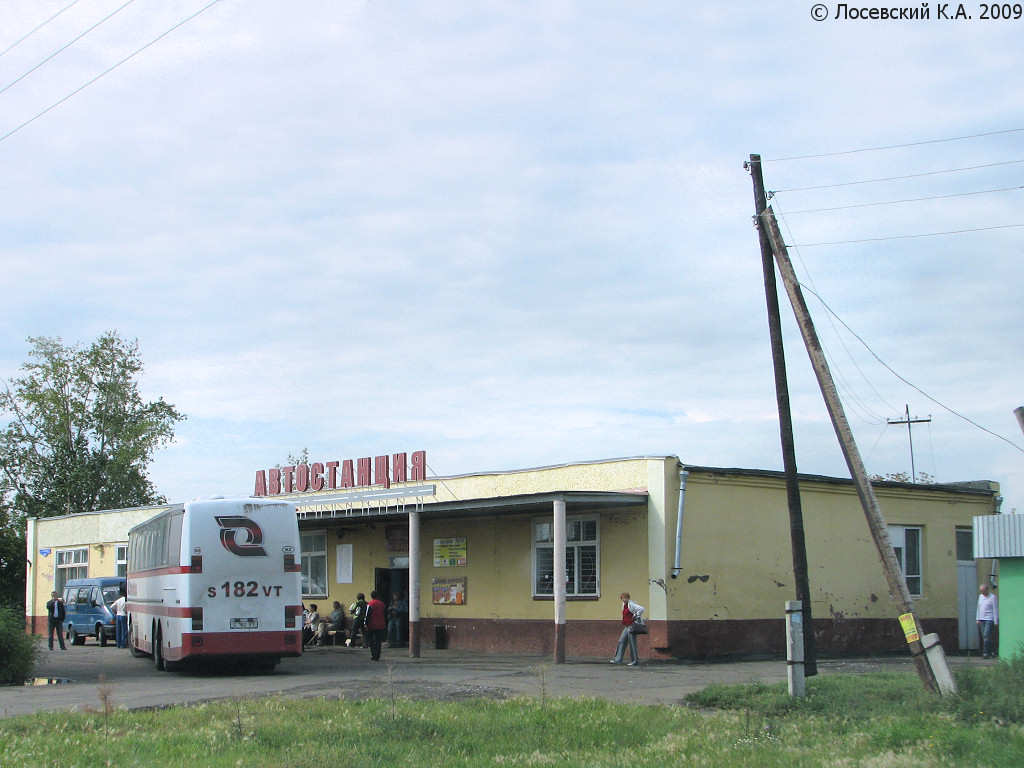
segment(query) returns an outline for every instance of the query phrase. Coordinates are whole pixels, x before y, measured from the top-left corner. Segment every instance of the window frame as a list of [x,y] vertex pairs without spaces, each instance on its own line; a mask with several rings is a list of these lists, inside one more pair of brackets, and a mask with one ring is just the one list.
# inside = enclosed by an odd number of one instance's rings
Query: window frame
[[115,544],[115,575],[119,577],[127,577],[128,552],[128,544]]
[[[601,598],[600,572],[600,514],[580,514],[566,517],[566,565],[567,573],[566,600],[588,600]],[[550,582],[550,590],[539,589],[541,577],[541,557],[544,557],[544,565],[553,569],[554,556],[553,519],[549,517],[535,518],[531,521],[531,593],[534,600],[548,600],[554,598],[554,581]],[[580,588],[589,582],[584,572],[584,564],[592,558],[579,556],[588,550],[592,550],[593,573],[592,577],[593,587],[591,591],[584,591]],[[593,523],[593,537],[582,538],[588,533],[584,528],[586,523]]]
[[[327,529],[311,529],[309,530],[300,530],[300,542],[304,541],[307,536],[313,537],[318,536],[322,537],[323,549],[307,550],[305,546],[300,547],[300,552],[302,575],[302,597],[313,599],[326,599],[328,590],[327,550],[328,544]],[[307,590],[307,585],[313,585],[310,565],[315,560],[322,561],[321,573],[323,574],[323,591],[315,593]]]
[[[62,594],[68,581],[75,579],[88,578],[89,554],[89,547],[85,546],[57,550],[55,556],[54,579],[54,589],[58,594]],[[80,555],[81,559],[76,559],[76,554]],[[66,561],[70,555],[70,563]]]
[[[923,549],[924,526],[918,525],[888,525],[890,539],[900,568],[906,582],[910,596],[917,598],[922,597],[924,592]],[[916,541],[908,547],[907,540],[907,532],[912,532]],[[909,554],[915,555],[916,567],[914,562],[910,562]]]

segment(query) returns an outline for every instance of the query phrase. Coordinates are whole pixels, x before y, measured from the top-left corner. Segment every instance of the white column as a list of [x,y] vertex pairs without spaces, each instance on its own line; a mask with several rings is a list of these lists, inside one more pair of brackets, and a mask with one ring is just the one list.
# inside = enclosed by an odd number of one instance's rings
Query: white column
[[420,655],[420,538],[420,517],[418,509],[409,512],[409,583],[408,592],[409,614],[409,656],[417,659]]
[[554,520],[553,551],[554,604],[555,612],[555,638],[554,663],[564,663],[565,659],[566,592],[566,502],[562,499],[553,501]]

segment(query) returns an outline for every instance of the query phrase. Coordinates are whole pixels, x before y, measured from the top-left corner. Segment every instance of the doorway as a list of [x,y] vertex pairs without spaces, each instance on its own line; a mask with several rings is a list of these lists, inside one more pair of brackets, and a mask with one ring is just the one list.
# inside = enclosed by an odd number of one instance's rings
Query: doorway
[[956,536],[958,615],[959,650],[979,650],[980,641],[976,623],[977,592],[978,588],[977,564],[973,557],[973,529],[956,529]]

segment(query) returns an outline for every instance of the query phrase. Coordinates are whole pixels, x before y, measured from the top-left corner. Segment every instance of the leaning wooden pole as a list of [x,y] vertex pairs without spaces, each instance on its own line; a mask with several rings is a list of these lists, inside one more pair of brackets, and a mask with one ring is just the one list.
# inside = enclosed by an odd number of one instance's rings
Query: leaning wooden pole
[[793,309],[813,368],[869,525],[891,593],[900,611],[900,618],[916,669],[926,689],[938,695],[940,690],[921,641],[923,635],[904,576],[895,555],[887,529],[839,397],[786,247],[773,212],[769,206],[759,215],[760,223],[768,234],[772,250]]

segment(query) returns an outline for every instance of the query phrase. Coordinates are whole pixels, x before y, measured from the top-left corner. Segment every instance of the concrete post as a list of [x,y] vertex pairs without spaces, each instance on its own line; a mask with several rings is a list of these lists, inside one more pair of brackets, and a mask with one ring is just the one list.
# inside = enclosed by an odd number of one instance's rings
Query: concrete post
[[789,601],[785,603],[786,621],[787,652],[788,672],[788,688],[790,697],[806,697],[804,659],[803,601]]

